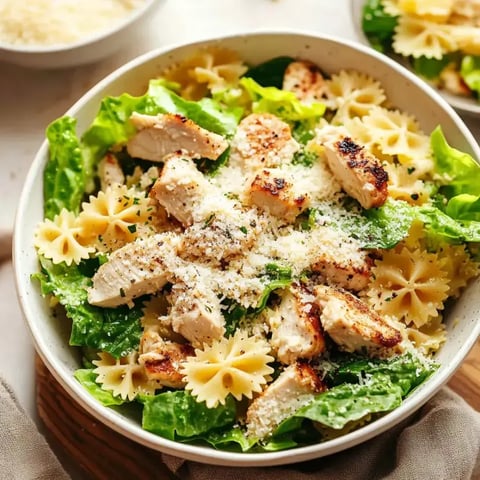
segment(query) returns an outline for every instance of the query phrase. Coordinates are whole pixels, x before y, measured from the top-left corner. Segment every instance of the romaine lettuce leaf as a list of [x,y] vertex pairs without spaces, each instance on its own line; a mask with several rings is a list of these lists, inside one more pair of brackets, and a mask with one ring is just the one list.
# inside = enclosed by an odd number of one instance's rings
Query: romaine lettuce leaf
[[44,214],[46,218],[52,219],[64,208],[75,213],[78,213],[85,188],[85,171],[80,144],[76,134],[76,120],[71,117],[65,116],[54,121],[47,127],[46,136],[50,146],[49,157],[44,173],[43,191],[44,195]]
[[450,243],[471,242],[480,242],[480,222],[476,221],[458,221],[435,207],[426,205],[427,206],[416,207],[416,217],[424,223],[428,235],[441,237],[446,241]]
[[438,366],[436,363],[422,360],[410,354],[394,357],[384,360],[374,359],[357,359],[346,356],[343,360],[334,358],[333,362],[340,365],[334,372],[329,374],[330,382],[336,385],[347,383],[358,383],[360,378],[365,378],[369,376],[378,374],[387,375],[393,383],[400,386],[404,397],[409,394],[412,390],[426,380],[432,374],[437,370]]
[[[333,379],[335,386],[316,396],[312,402],[295,413],[294,417],[306,418],[331,428],[336,429],[344,428],[349,422],[356,421],[370,414],[390,411],[398,407],[406,396],[416,387],[426,380],[438,367],[434,362],[428,363],[409,354],[388,360],[356,360],[344,363],[334,375]],[[285,433],[285,426],[281,425],[276,433]],[[288,429],[293,430],[291,424]]]
[[209,431],[202,435],[191,439],[193,441],[201,440],[205,441],[215,448],[223,450],[234,451],[239,451],[246,452],[252,449],[256,445],[257,441],[255,438],[247,437],[244,430],[235,426],[234,427],[227,429]]
[[279,56],[250,68],[245,74],[244,77],[248,77],[253,79],[260,85],[266,87],[270,86],[280,89],[282,88],[285,71],[290,63],[291,63],[295,60],[291,57],[285,56]]
[[112,394],[112,392],[102,389],[100,385],[96,383],[96,379],[97,375],[93,373],[93,369],[79,369],[74,372],[74,376],[90,394],[105,406],[109,406],[120,405],[124,404],[125,402],[121,397],[117,397]]
[[407,202],[399,200],[388,199],[383,206],[357,212],[353,209],[346,215],[341,215],[333,219],[332,226],[348,233],[353,238],[357,239],[363,248],[381,248],[388,249],[392,248],[407,236],[412,222],[415,217],[415,211]]
[[448,201],[445,212],[448,216],[461,221],[475,221],[480,222],[480,197],[475,195],[467,194],[460,194],[453,197]]
[[236,414],[236,404],[232,396],[227,397],[225,405],[219,405],[215,408],[207,408],[205,402],[198,403],[190,393],[184,390],[161,393],[145,399],[143,412],[142,427],[146,430],[157,434],[171,440],[182,440],[199,436],[213,430],[233,425]]
[[465,55],[462,61],[460,71],[461,76],[468,87],[480,98],[480,56]]
[[184,99],[171,90],[166,87],[163,79],[150,80],[148,91],[146,96],[153,100],[156,105],[164,112],[179,114],[185,116],[204,128],[215,133],[226,136],[232,136],[234,133],[243,113],[243,109],[239,107],[224,108],[216,101],[210,98],[205,98],[198,101],[189,101]]
[[262,113],[264,112],[271,113],[288,122],[294,122],[304,120],[318,119],[323,116],[326,108],[324,104],[320,103],[305,104],[299,101],[293,92],[282,90],[275,87],[263,87],[251,78],[245,77],[240,79],[240,83],[247,91],[252,99],[252,110],[256,113]]
[[374,208],[364,211],[363,215],[367,220],[368,226],[363,237],[359,238],[362,244],[363,248],[392,248],[408,235],[409,230],[414,217],[414,212],[411,206],[406,202],[398,200],[388,200],[384,205],[378,208]]
[[342,384],[334,387],[316,396],[312,402],[295,413],[295,416],[309,419],[313,421],[334,429],[341,429],[349,422],[358,420],[369,414],[390,411],[398,407],[402,401],[402,388],[392,382],[388,375],[376,374],[362,384]]
[[267,283],[263,291],[256,308],[255,309],[254,314],[258,314],[266,308],[268,300],[272,292],[278,289],[282,289],[290,286],[293,280],[292,277],[292,272],[290,267],[273,264],[267,264],[265,275],[267,279]]
[[141,300],[132,308],[124,306],[113,309],[96,307],[87,303],[87,288],[91,286],[91,279],[81,274],[78,267],[74,264],[68,267],[65,263],[55,264],[49,260],[39,256],[42,271],[32,276],[40,282],[42,295],[53,294],[64,307],[68,318],[72,319],[72,327],[70,339],[70,344],[76,346],[85,346],[105,351],[118,358],[138,348],[142,331],[140,321],[142,315]]
[[445,185],[441,186],[440,192],[449,199],[454,196],[460,194],[465,194],[480,195],[480,166],[469,154],[460,151],[450,146],[447,141],[440,126],[437,126],[432,133],[430,138],[435,164],[435,171],[445,178]]
[[429,58],[422,56],[417,58],[413,58],[412,63],[413,68],[415,72],[424,77],[428,79],[433,80],[438,78],[441,72],[452,60],[452,55],[445,55],[440,59],[433,58]]
[[82,136],[82,143],[84,150],[92,169],[105,154],[109,148],[115,145],[126,143],[134,134],[137,131],[129,119],[133,112],[152,115],[166,112],[162,108],[157,105],[151,97],[147,95],[136,97],[127,94],[123,94],[118,97],[105,97],[102,101],[98,112],[92,123]]
[[381,0],[367,0],[363,6],[362,15],[362,29],[373,48],[381,52],[384,52],[390,49],[395,28],[397,24],[397,17],[390,15],[385,12],[384,6]]

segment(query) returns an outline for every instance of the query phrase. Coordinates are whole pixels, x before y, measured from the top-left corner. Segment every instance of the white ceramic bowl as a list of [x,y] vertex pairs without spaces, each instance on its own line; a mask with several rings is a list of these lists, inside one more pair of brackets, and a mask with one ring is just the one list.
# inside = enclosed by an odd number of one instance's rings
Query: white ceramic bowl
[[[452,106],[461,114],[476,117],[480,117],[480,101],[473,98],[463,97],[459,95],[455,95],[444,90],[439,89],[434,85],[425,80],[423,81],[434,89]],[[370,44],[362,29],[362,13],[365,0],[350,0],[350,6],[353,22],[358,40],[366,45],[370,46]],[[415,73],[408,60],[400,55],[392,54],[388,56],[396,61],[412,72]]]
[[[442,367],[397,409],[365,427],[336,439],[319,444],[278,452],[250,454],[234,453],[170,441],[143,430],[137,420],[100,405],[73,377],[73,373],[80,365],[77,351],[67,345],[69,327],[53,317],[47,303],[40,295],[38,284],[30,279],[30,275],[38,270],[37,255],[32,243],[36,224],[43,219],[42,174],[47,158],[48,146],[46,141],[41,147],[28,174],[19,204],[14,234],[14,262],[18,295],[38,353],[54,376],[75,400],[100,421],[129,438],[146,446],[184,458],[212,464],[244,466],[275,465],[297,462],[334,453],[360,443],[388,429],[414,412],[442,387],[467,355],[480,333],[480,281],[473,282],[447,316],[448,340],[437,358]],[[168,65],[213,42],[235,50],[248,62],[255,64],[279,55],[285,55],[312,60],[328,73],[347,68],[362,71],[380,80],[392,104],[417,116],[425,132],[431,131],[436,125],[441,124],[449,143],[479,159],[480,150],[471,134],[453,109],[436,93],[415,76],[394,62],[364,46],[337,39],[312,34],[269,32],[234,36],[150,52],[132,61],[105,78],[74,105],[67,113],[77,118],[79,132],[84,131],[95,115],[101,99],[107,95],[118,95],[124,92],[139,94],[144,90],[148,80]]]
[[73,43],[49,46],[17,45],[0,42],[0,60],[27,67],[40,68],[61,68],[82,65],[100,60],[118,51],[129,42],[135,41],[136,36],[152,18],[153,12],[164,0],[146,0],[145,4],[134,10],[120,22],[115,23],[113,28],[108,28],[97,33],[93,33]]

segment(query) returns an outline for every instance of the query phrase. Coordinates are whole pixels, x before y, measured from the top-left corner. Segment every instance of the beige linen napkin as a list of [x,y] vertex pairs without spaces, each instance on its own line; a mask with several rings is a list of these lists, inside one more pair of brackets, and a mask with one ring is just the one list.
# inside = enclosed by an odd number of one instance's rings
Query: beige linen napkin
[[[325,480],[480,480],[480,413],[475,411],[453,392],[446,387],[421,409],[414,417],[383,434],[363,444],[338,454],[308,462],[280,467],[249,468],[218,467],[184,460],[163,454],[163,461],[179,480]],[[0,379],[0,480],[66,480],[70,478],[61,465],[33,422],[20,407],[8,385]]]
[[480,480],[480,413],[472,409],[465,401],[452,391],[445,388],[428,403],[411,419],[383,434],[363,444],[338,454],[316,460],[288,466],[264,468],[242,468],[216,467],[187,461],[163,454],[164,463],[182,480],[214,480],[218,479],[239,480],[416,480]]
[[33,422],[19,404],[10,388],[4,381],[0,378],[0,480],[67,480],[71,478],[65,472],[44,438],[39,432]]

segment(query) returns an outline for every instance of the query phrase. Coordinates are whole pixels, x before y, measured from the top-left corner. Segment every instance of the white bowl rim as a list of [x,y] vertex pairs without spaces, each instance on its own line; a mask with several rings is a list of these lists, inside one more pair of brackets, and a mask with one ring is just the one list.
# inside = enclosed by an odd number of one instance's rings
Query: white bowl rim
[[134,23],[138,19],[148,12],[156,4],[160,4],[162,0],[146,0],[143,5],[134,9],[120,21],[115,23],[112,27],[107,27],[96,30],[73,42],[49,44],[50,45],[14,44],[0,40],[0,51],[5,51],[27,55],[28,54],[46,54],[59,53],[82,48],[109,37],[122,30],[129,25]]
[[[471,350],[480,334],[480,322],[477,322],[467,340],[455,354],[453,360],[440,371],[435,373],[398,407],[372,423],[338,438],[321,443],[276,452],[244,453],[221,450],[169,440],[144,430],[138,425],[132,425],[124,420],[122,415],[113,410],[98,403],[94,398],[71,374],[64,376],[60,374],[62,366],[43,342],[39,327],[32,320],[36,313],[31,309],[28,299],[28,293],[20,275],[21,267],[22,232],[21,213],[28,208],[28,193],[36,180],[36,173],[48,150],[48,142],[44,140],[28,172],[18,205],[13,238],[13,262],[17,295],[37,352],[54,377],[72,397],[76,401],[95,418],[119,433],[147,447],[189,460],[219,465],[245,467],[283,465],[318,458],[342,451],[372,438],[390,429],[413,414],[443,387]],[[448,114],[456,119],[457,126],[474,151],[476,156],[480,161],[480,147],[460,117],[438,92],[426,87],[423,81],[393,60],[363,44],[337,36],[311,31],[307,29],[271,28],[269,29],[255,29],[245,33],[236,33],[205,38],[198,41],[166,45],[143,54],[131,60],[111,73],[86,92],[65,114],[73,116],[83,105],[111,82],[125,73],[155,58],[183,46],[200,46],[233,38],[277,35],[300,36],[306,39],[316,38],[340,44],[373,57],[386,64],[397,73],[415,84],[428,96],[441,106]]]
[[[463,97],[440,89],[430,83],[426,79],[422,79],[427,85],[438,93],[453,107],[459,112],[474,117],[480,116],[480,98],[477,100],[474,98]],[[358,41],[374,50],[371,46],[367,38],[360,25],[361,18],[358,18],[358,14],[361,12],[366,0],[350,0],[350,8],[352,20],[354,27],[354,32]],[[414,71],[405,58],[400,55],[394,54],[396,55],[383,54],[387,57],[395,60],[406,69],[416,75]]]

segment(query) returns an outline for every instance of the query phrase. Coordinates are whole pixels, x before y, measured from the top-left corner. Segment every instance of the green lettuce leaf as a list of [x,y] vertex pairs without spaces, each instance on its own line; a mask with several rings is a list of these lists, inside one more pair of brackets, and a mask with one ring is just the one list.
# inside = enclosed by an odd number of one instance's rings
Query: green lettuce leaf
[[313,421],[334,429],[341,429],[350,422],[358,420],[369,414],[391,411],[401,405],[402,399],[402,390],[400,386],[393,383],[387,375],[377,374],[363,384],[344,384],[336,386],[317,396],[312,402],[295,413],[295,416],[309,419]]
[[44,213],[46,218],[52,219],[64,208],[78,214],[85,187],[85,171],[81,148],[76,133],[76,120],[68,116],[64,116],[54,121],[47,127],[46,136],[49,143],[49,159],[44,171]]
[[243,76],[251,78],[260,85],[266,87],[274,87],[281,89],[283,85],[283,80],[285,71],[290,63],[294,62],[294,58],[286,56],[279,56],[250,68]]
[[460,194],[453,197],[448,201],[445,212],[449,216],[455,219],[463,221],[475,221],[480,222],[480,197],[475,195],[467,194]]
[[435,168],[436,172],[445,178],[445,184],[440,188],[440,192],[448,198],[448,199],[459,194],[465,194],[480,195],[480,166],[469,154],[460,151],[452,147],[448,144],[440,126],[438,125],[432,133],[430,138],[435,164]]
[[233,425],[236,413],[236,404],[231,396],[227,397],[225,405],[220,405],[215,408],[207,408],[205,402],[198,403],[192,395],[184,390],[161,393],[145,400],[143,412],[142,427],[146,430],[162,436],[171,440],[181,440],[199,436],[209,431]]
[[390,15],[386,13],[383,4],[381,0],[367,0],[364,4],[362,12],[362,29],[373,48],[381,52],[384,52],[390,50],[395,29],[398,22],[397,17]]
[[369,376],[379,374],[388,376],[391,382],[401,387],[403,397],[407,396],[412,390],[422,383],[432,374],[437,370],[438,366],[436,363],[422,360],[410,354],[399,356],[384,360],[376,359],[357,359],[347,356],[343,359],[334,359],[334,362],[341,364],[334,372],[329,374],[330,380],[333,384],[338,385],[346,383],[358,383],[360,378],[365,378]]
[[224,108],[216,101],[210,98],[205,98],[198,101],[189,101],[184,99],[171,90],[167,88],[162,79],[150,80],[147,96],[153,100],[156,106],[164,112],[179,114],[185,116],[204,128],[215,133],[226,136],[232,136],[243,114],[243,109],[238,107],[230,108]]
[[464,81],[468,87],[480,98],[480,56],[465,55],[461,63],[460,73]]
[[252,99],[252,108],[253,112],[260,113],[266,112],[271,113],[288,122],[294,122],[304,120],[316,120],[323,116],[326,108],[324,104],[319,103],[305,104],[299,101],[293,92],[286,91],[275,87],[263,87],[251,78],[244,77],[240,80],[240,84],[247,90]]
[[379,248],[388,249],[392,248],[407,236],[412,222],[415,217],[415,210],[407,202],[399,200],[388,199],[383,206],[357,212],[353,209],[346,214],[342,214],[332,220],[332,226],[348,233],[352,237],[358,240],[363,248]]
[[433,58],[429,58],[422,56],[417,58],[413,58],[412,63],[413,68],[417,74],[421,75],[427,79],[434,80],[438,78],[441,72],[448,64],[452,62],[452,55],[445,55],[440,59]]
[[374,208],[364,211],[363,216],[366,218],[368,227],[365,231],[365,234],[360,238],[363,248],[383,248],[387,249],[392,248],[408,235],[409,230],[414,217],[414,212],[411,206],[407,202],[396,200],[388,200],[382,207]]
[[256,445],[257,440],[251,437],[247,437],[244,430],[234,426],[232,428],[225,430],[215,430],[207,432],[200,436],[192,438],[192,441],[196,441],[201,440],[205,441],[215,448],[223,450],[234,451],[239,451],[246,452],[252,449]]
[[427,379],[438,367],[434,362],[428,363],[411,355],[407,355],[387,360],[356,360],[344,363],[338,370],[334,376],[335,385],[328,390],[316,396],[311,403],[297,411],[294,416],[308,419],[334,429],[342,429],[350,422],[359,420],[367,415],[390,411],[398,407],[406,396],[415,388]]
[[147,95],[136,97],[127,94],[123,94],[118,97],[105,97],[102,101],[98,112],[92,123],[82,136],[82,143],[85,153],[92,170],[99,161],[112,146],[126,143],[137,131],[129,119],[133,112],[152,115],[166,112],[162,108],[157,105],[151,97]]
[[433,237],[437,236],[450,243],[476,242],[480,242],[480,222],[476,221],[458,221],[437,208],[428,205],[416,208],[417,218],[423,222],[428,235]]
[[117,397],[113,395],[111,391],[104,390],[96,381],[97,375],[93,373],[93,369],[79,369],[74,372],[74,376],[90,394],[105,406],[110,406],[121,405],[125,403],[125,401],[121,397]]
[[141,300],[139,300],[132,309],[124,306],[113,309],[96,307],[87,303],[87,290],[91,285],[91,279],[81,273],[76,265],[67,266],[65,263],[55,264],[49,260],[39,256],[42,271],[32,276],[40,282],[42,295],[53,294],[64,307],[68,318],[72,319],[72,327],[70,339],[70,344],[76,346],[84,346],[105,351],[118,358],[138,348],[139,343],[142,332],[140,321],[142,315]]
[[286,288],[291,285],[292,281],[293,281],[291,267],[274,264],[267,264],[265,275],[268,283],[266,285],[263,291],[256,308],[253,314],[258,314],[265,309],[271,294],[276,290]]

